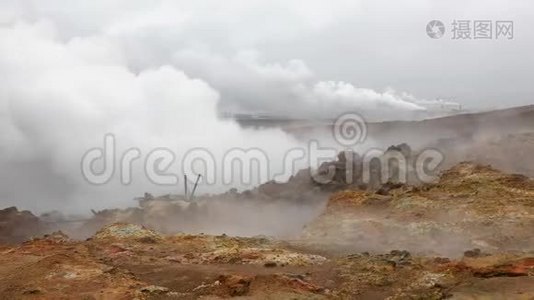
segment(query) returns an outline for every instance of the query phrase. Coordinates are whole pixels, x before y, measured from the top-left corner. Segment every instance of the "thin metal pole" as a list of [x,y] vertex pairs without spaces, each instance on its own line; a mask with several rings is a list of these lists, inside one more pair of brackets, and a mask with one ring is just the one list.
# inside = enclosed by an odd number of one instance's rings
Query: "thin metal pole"
[[187,200],[188,198],[188,190],[187,175],[184,174],[184,199]]
[[197,177],[193,190],[192,190],[190,199],[193,199],[194,194],[196,190],[198,184],[201,177],[200,173]]

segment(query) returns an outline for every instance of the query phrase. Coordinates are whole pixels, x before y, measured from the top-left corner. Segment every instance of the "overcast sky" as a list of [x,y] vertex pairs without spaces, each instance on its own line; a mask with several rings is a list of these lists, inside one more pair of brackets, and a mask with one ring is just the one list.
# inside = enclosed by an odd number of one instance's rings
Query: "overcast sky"
[[[504,1],[469,0],[455,1],[344,1],[251,0],[243,1],[166,1],[106,0],[80,1],[0,0],[0,175],[8,180],[0,182],[0,201],[4,204],[17,204],[31,208],[43,208],[35,199],[58,206],[68,199],[71,206],[96,199],[80,176],[80,158],[86,150],[101,144],[105,133],[116,134],[121,148],[136,147],[146,151],[159,147],[181,148],[181,152],[193,147],[203,147],[220,152],[229,147],[257,147],[271,153],[296,145],[297,141],[276,129],[253,132],[241,129],[236,123],[217,119],[219,112],[256,112],[303,117],[332,117],[347,111],[357,111],[370,118],[387,119],[407,119],[414,113],[462,107],[470,111],[533,104],[534,36],[534,2],[526,0]],[[476,20],[488,20],[494,26],[492,39],[453,39],[453,20],[470,20],[471,31]],[[102,201],[112,198],[124,200],[147,191],[160,191],[143,182],[126,189],[112,185],[98,188]],[[441,20],[445,26],[445,36],[434,40],[427,35],[426,28],[430,20]],[[496,37],[496,21],[513,21],[514,38]]]
[[[312,114],[329,106],[381,109],[386,117],[391,117],[389,110],[415,108],[401,101],[407,93],[412,101],[432,101],[436,99],[448,99],[473,109],[482,109],[531,104],[534,60],[534,4],[530,1],[404,1],[400,2],[382,1],[276,1],[90,1],[82,3],[70,1],[1,1],[0,25],[10,28],[22,23],[31,26],[46,23],[57,42],[84,44],[80,47],[98,47],[101,52],[114,51],[112,58],[136,72],[169,64],[191,76],[205,81],[222,95],[219,105],[226,111],[249,111],[272,112],[303,111]],[[471,20],[491,20],[495,31],[495,21],[509,20],[514,22],[514,39],[495,38],[487,40],[452,40],[452,24],[453,20]],[[426,34],[426,24],[435,18],[445,24],[445,37],[431,40]]]

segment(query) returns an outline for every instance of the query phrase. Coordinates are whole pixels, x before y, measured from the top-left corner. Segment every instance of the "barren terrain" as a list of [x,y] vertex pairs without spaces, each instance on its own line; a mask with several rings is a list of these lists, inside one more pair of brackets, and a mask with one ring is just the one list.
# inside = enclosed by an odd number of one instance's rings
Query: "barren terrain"
[[[269,182],[251,190],[240,192],[234,190],[218,195],[200,195],[192,201],[179,195],[143,196],[137,207],[96,211],[85,220],[70,220],[60,213],[37,216],[13,207],[0,211],[1,232],[0,293],[2,299],[215,299],[234,297],[245,299],[534,299],[534,179],[534,160],[529,156],[534,150],[534,130],[532,108],[522,108],[520,116],[509,111],[471,116],[456,116],[428,122],[440,128],[456,128],[423,144],[439,148],[448,155],[432,183],[394,183],[362,185],[358,178],[352,184],[343,180],[345,153],[340,154],[337,161],[326,163],[322,168],[333,167],[336,172],[328,183],[315,183],[306,169],[284,183]],[[408,158],[421,147],[402,144],[390,149],[401,149]],[[431,124],[405,125],[431,131]],[[400,126],[396,130],[413,130]]]

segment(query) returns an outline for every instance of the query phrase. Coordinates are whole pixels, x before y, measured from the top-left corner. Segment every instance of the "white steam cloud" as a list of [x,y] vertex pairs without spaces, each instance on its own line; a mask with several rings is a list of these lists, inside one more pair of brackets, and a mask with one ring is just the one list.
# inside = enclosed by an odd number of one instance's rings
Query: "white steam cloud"
[[[219,96],[217,92],[202,80],[193,79],[171,66],[145,70],[136,74],[120,63],[120,52],[110,43],[97,39],[74,39],[64,44],[57,40],[53,27],[48,23],[29,24],[19,23],[11,27],[0,29],[0,76],[6,79],[2,89],[1,113],[2,117],[2,178],[9,178],[2,186],[4,204],[18,204],[35,209],[48,205],[57,207],[66,197],[69,201],[60,205],[68,208],[114,206],[146,191],[177,191],[177,187],[165,188],[152,186],[141,174],[143,165],[133,165],[138,177],[131,187],[118,187],[117,179],[106,186],[94,187],[83,181],[80,171],[80,160],[88,149],[102,145],[104,134],[111,133],[116,136],[119,152],[134,146],[145,154],[159,147],[171,149],[178,157],[190,149],[201,147],[207,149],[217,158],[232,147],[246,148],[257,147],[276,157],[281,157],[283,148],[275,145],[295,146],[297,142],[279,130],[250,131],[241,129],[235,122],[218,120],[216,107]],[[22,165],[34,161],[36,169],[45,164],[48,169],[43,178],[34,174],[39,170],[22,170]],[[42,186],[51,176],[58,179],[49,186]],[[56,194],[56,189],[65,189],[64,193]],[[67,194],[69,186],[74,193]]]
[[423,112],[437,104],[450,106],[455,104],[418,99],[408,93],[397,93],[392,89],[382,92],[378,92],[372,89],[356,87],[352,84],[340,81],[321,81],[302,60],[291,60],[284,64],[276,63],[263,63],[259,52],[252,50],[241,51],[231,58],[201,48],[175,51],[172,59],[175,64],[188,73],[205,79],[221,92],[222,98],[220,109],[226,112],[255,113],[265,113],[280,116],[303,118],[333,118],[344,112],[351,111],[356,111],[370,119],[374,120],[412,118],[415,112]]
[[[277,129],[256,131],[242,129],[235,122],[219,120],[217,116],[220,111],[269,113],[298,117],[333,117],[344,111],[359,111],[371,118],[398,118],[400,114],[427,110],[428,101],[419,100],[408,94],[389,91],[379,92],[344,82],[322,80],[301,60],[297,59],[282,63],[267,63],[257,49],[260,42],[289,39],[296,34],[321,30],[349,9],[359,9],[350,1],[342,1],[333,9],[313,0],[305,7],[280,1],[260,11],[274,16],[280,11],[287,11],[286,23],[264,25],[251,30],[246,25],[258,18],[233,1],[219,5],[215,3],[194,5],[176,1],[161,1],[153,6],[134,1],[93,1],[85,6],[65,1],[2,1],[0,5],[0,158],[0,203],[40,211],[48,209],[81,210],[131,204],[130,199],[147,191],[155,193],[177,192],[176,187],[153,186],[142,174],[143,166],[139,163],[133,166],[137,181],[126,187],[115,180],[104,186],[93,186],[84,181],[80,173],[80,159],[87,150],[101,145],[105,134],[112,133],[117,137],[118,152],[136,146],[144,155],[158,147],[170,148],[178,157],[193,148],[204,147],[218,158],[231,148],[259,148],[268,154],[273,171],[281,164],[284,152],[299,144],[291,137]],[[217,14],[210,8],[214,5],[220,9]],[[275,35],[283,31],[288,35]]]

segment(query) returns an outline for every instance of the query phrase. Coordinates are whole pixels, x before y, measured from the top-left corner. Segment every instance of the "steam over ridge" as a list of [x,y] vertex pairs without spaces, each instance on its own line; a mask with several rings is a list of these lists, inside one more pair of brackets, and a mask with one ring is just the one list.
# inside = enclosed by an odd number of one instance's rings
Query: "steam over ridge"
[[[391,61],[390,45],[376,45],[376,56],[369,56],[366,49],[377,39],[369,34],[356,48],[357,35],[346,38],[347,30],[361,30],[351,21],[360,20],[373,28],[379,20],[363,16],[362,12],[377,9],[369,3],[339,0],[334,5],[313,1],[303,5],[298,1],[255,2],[247,5],[232,1],[223,5],[216,2],[159,1],[152,5],[142,1],[93,1],[84,5],[61,1],[0,1],[0,171],[5,179],[0,184],[0,203],[39,211],[46,207],[73,210],[124,205],[133,197],[148,191],[155,193],[177,192],[177,187],[156,186],[147,180],[135,181],[130,185],[118,187],[114,181],[102,186],[93,186],[84,181],[80,171],[80,159],[90,148],[101,147],[105,134],[114,134],[118,153],[135,146],[144,155],[157,148],[165,147],[175,152],[178,169],[181,156],[192,148],[206,148],[217,158],[231,148],[258,148],[268,154],[272,170],[283,163],[284,152],[302,143],[279,129],[248,130],[229,120],[219,120],[220,112],[260,113],[299,118],[333,118],[343,112],[356,111],[369,120],[409,119],[437,109],[456,107],[454,102],[433,99],[450,95],[422,92],[403,81],[390,80],[393,73],[396,78],[415,78],[408,68]],[[311,50],[324,51],[330,45],[327,67],[320,60],[310,56]],[[376,76],[365,63],[372,60],[380,71],[380,84],[366,80]],[[349,76],[341,70],[337,76],[328,71],[331,66],[352,69],[358,75]],[[133,167],[134,178],[143,178],[143,164],[138,161]],[[347,43],[346,47],[332,42],[331,36]],[[230,187],[219,186],[207,191],[221,191]],[[399,53],[412,53],[411,49],[400,47]],[[514,88],[514,95],[520,95],[523,90]],[[434,63],[450,65],[446,59]],[[432,81],[435,73],[426,73]],[[491,14],[502,10],[490,9]]]
[[[144,179],[124,188],[114,181],[102,186],[93,186],[84,181],[80,173],[80,161],[85,152],[94,147],[101,147],[105,133],[113,134],[117,139],[117,153],[132,147],[139,148],[144,155],[157,148],[165,147],[175,152],[179,164],[180,155],[196,147],[206,148],[216,157],[233,148],[258,148],[270,155],[272,165],[281,164],[283,152],[299,144],[293,138],[279,130],[243,130],[233,121],[222,121],[217,118],[218,105],[229,107],[237,105],[236,109],[264,110],[266,104],[275,112],[294,112],[303,116],[312,116],[313,111],[328,112],[329,107],[333,108],[332,114],[351,108],[376,109],[381,105],[396,110],[413,110],[422,109],[416,103],[404,101],[392,92],[378,93],[369,89],[360,89],[346,83],[324,82],[312,83],[311,70],[301,61],[295,60],[285,64],[260,64],[255,53],[241,53],[234,59],[214,58],[218,61],[188,59],[185,52],[176,52],[173,60],[192,62],[202,71],[189,70],[200,78],[193,78],[171,64],[134,71],[129,64],[123,45],[112,37],[103,34],[62,40],[53,21],[28,22],[20,20],[0,28],[0,74],[4,80],[0,102],[2,130],[0,141],[2,156],[1,161],[3,177],[8,179],[1,184],[3,205],[16,205],[40,211],[44,206],[72,210],[118,205],[148,190],[156,192],[176,192],[176,187],[156,187]],[[270,103],[261,93],[254,94],[265,85],[272,87],[272,91],[291,98],[293,102]],[[221,102],[220,92],[214,86],[222,90],[235,89],[235,101]],[[231,72],[228,76],[224,74],[211,78],[203,70]],[[134,176],[143,172],[142,162],[133,165]]]
[[[20,23],[11,28],[0,30],[1,50],[0,68],[8,83],[3,86],[2,109],[2,171],[8,180],[2,188],[5,205],[16,204],[36,209],[46,205],[84,207],[118,204],[154,187],[140,175],[142,180],[129,187],[120,187],[113,181],[103,186],[92,186],[84,181],[80,173],[80,161],[85,152],[94,147],[102,147],[104,135],[110,133],[116,137],[118,153],[134,146],[145,154],[159,147],[171,149],[178,157],[190,149],[197,147],[207,148],[215,157],[232,147],[259,147],[270,153],[276,153],[273,145],[296,145],[295,140],[278,130],[265,130],[259,133],[242,129],[234,122],[217,120],[216,105],[220,95],[202,80],[192,78],[171,66],[144,70],[136,74],[112,58],[117,49],[99,40],[75,40],[65,43],[58,42],[49,24],[43,23],[32,25]],[[44,166],[43,175],[24,165]],[[134,172],[141,173],[144,167],[139,163],[133,166]],[[71,192],[57,192],[65,187],[72,188]],[[176,191],[176,187],[166,188]]]

